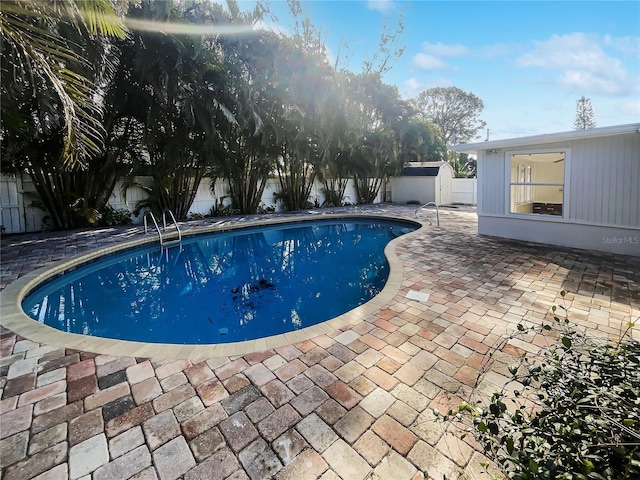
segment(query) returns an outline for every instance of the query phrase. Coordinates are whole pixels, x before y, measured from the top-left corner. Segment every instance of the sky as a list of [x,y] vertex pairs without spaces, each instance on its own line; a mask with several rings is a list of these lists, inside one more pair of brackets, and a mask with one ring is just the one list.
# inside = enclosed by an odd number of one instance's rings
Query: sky
[[[383,24],[390,31],[396,30],[400,14],[404,23],[401,42],[406,48],[402,57],[393,62],[393,67],[384,77],[385,82],[397,86],[403,98],[411,98],[432,87],[457,87],[478,96],[485,104],[480,118],[486,122],[491,140],[573,130],[577,100],[583,95],[591,100],[597,127],[640,122],[640,1],[630,1],[478,1],[316,0],[302,3],[310,19],[323,36],[332,61],[340,54],[340,65],[357,73],[362,70],[362,60],[371,57],[378,47]],[[270,8],[279,20],[272,28],[291,31],[285,1],[270,1]],[[485,140],[487,133],[485,129],[475,141]]]

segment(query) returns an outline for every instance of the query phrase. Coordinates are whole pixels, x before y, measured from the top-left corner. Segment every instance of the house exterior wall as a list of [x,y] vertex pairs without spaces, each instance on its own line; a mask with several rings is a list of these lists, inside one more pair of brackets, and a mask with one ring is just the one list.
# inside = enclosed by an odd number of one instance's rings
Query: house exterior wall
[[[480,151],[478,165],[478,199],[479,233],[489,235],[640,256],[640,134],[635,132],[605,137],[578,139],[540,145],[524,145],[498,151]],[[542,150],[570,150],[565,165],[565,177],[563,211],[563,217],[541,215],[521,215],[509,213],[509,155],[515,152]]]

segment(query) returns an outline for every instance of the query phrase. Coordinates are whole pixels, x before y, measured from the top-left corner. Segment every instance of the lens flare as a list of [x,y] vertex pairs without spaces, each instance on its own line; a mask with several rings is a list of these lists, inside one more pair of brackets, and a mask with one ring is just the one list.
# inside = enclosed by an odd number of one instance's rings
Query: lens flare
[[126,18],[125,23],[128,28],[132,30],[142,31],[161,32],[169,34],[188,35],[222,35],[226,36],[241,35],[245,35],[253,33],[252,25],[232,25],[228,24],[224,25],[190,24],[185,23],[167,22],[161,22],[131,18]]

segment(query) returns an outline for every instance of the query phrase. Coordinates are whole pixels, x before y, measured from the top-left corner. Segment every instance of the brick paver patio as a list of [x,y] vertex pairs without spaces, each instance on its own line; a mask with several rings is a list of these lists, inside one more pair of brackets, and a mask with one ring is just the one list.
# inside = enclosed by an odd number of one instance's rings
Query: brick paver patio
[[[473,394],[478,374],[496,345],[522,321],[539,324],[560,301],[559,292],[564,288],[571,318],[600,335],[615,335],[640,315],[640,259],[480,237],[476,234],[476,217],[472,208],[442,209],[440,227],[432,226],[401,242],[396,251],[404,267],[403,287],[389,305],[352,327],[297,344],[237,357],[211,358],[201,362],[109,356],[34,343],[5,329],[1,330],[0,367],[0,443],[2,480],[113,479],[209,480],[218,479],[378,479],[457,478],[463,471],[471,478],[480,478],[482,457],[467,436],[463,441],[433,418],[432,408],[444,409]],[[115,229],[10,236],[2,239],[2,287],[30,271],[68,256],[142,235],[140,226]],[[476,389],[487,393],[506,380],[502,356],[545,345],[545,337],[534,337],[530,343],[505,342]],[[413,217],[413,207],[381,205],[357,209],[370,214]],[[193,229],[208,222],[202,219],[184,226]]]

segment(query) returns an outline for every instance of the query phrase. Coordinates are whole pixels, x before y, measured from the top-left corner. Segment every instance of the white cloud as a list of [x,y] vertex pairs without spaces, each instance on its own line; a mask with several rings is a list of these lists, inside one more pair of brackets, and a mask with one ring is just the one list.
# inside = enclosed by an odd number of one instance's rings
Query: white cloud
[[438,57],[446,57],[444,58],[463,56],[468,55],[470,51],[467,47],[461,44],[444,44],[440,42],[434,44],[425,41],[422,45],[422,52]]
[[419,69],[428,71],[450,69],[455,69],[443,59],[469,55],[470,51],[467,47],[461,44],[448,44],[423,42],[421,52],[414,55],[412,62],[413,66]]
[[395,8],[394,0],[367,0],[367,7],[371,10],[375,10],[380,12],[384,14],[387,14]]
[[518,47],[511,45],[503,43],[496,43],[494,44],[486,45],[479,48],[477,53],[481,58],[488,59],[493,59],[499,57],[505,56],[514,52]]
[[620,106],[620,111],[629,115],[636,118],[640,118],[640,100],[633,99],[623,102]]
[[586,94],[625,95],[638,90],[638,79],[631,76],[624,67],[621,60],[607,54],[602,47],[598,38],[581,33],[575,33],[566,35],[555,35],[544,41],[534,41],[532,49],[517,59],[517,64],[522,67],[538,67],[559,72],[558,79],[562,87],[568,90]]
[[617,37],[613,37],[609,35],[604,35],[604,43],[605,45],[632,57],[640,58],[640,37],[634,36]]
[[424,90],[424,84],[414,77],[413,77],[404,81],[401,86],[401,93],[403,98],[413,98],[415,97]]
[[416,67],[422,70],[440,70],[450,68],[448,64],[442,60],[434,56],[423,53],[418,53],[413,57],[412,64]]

